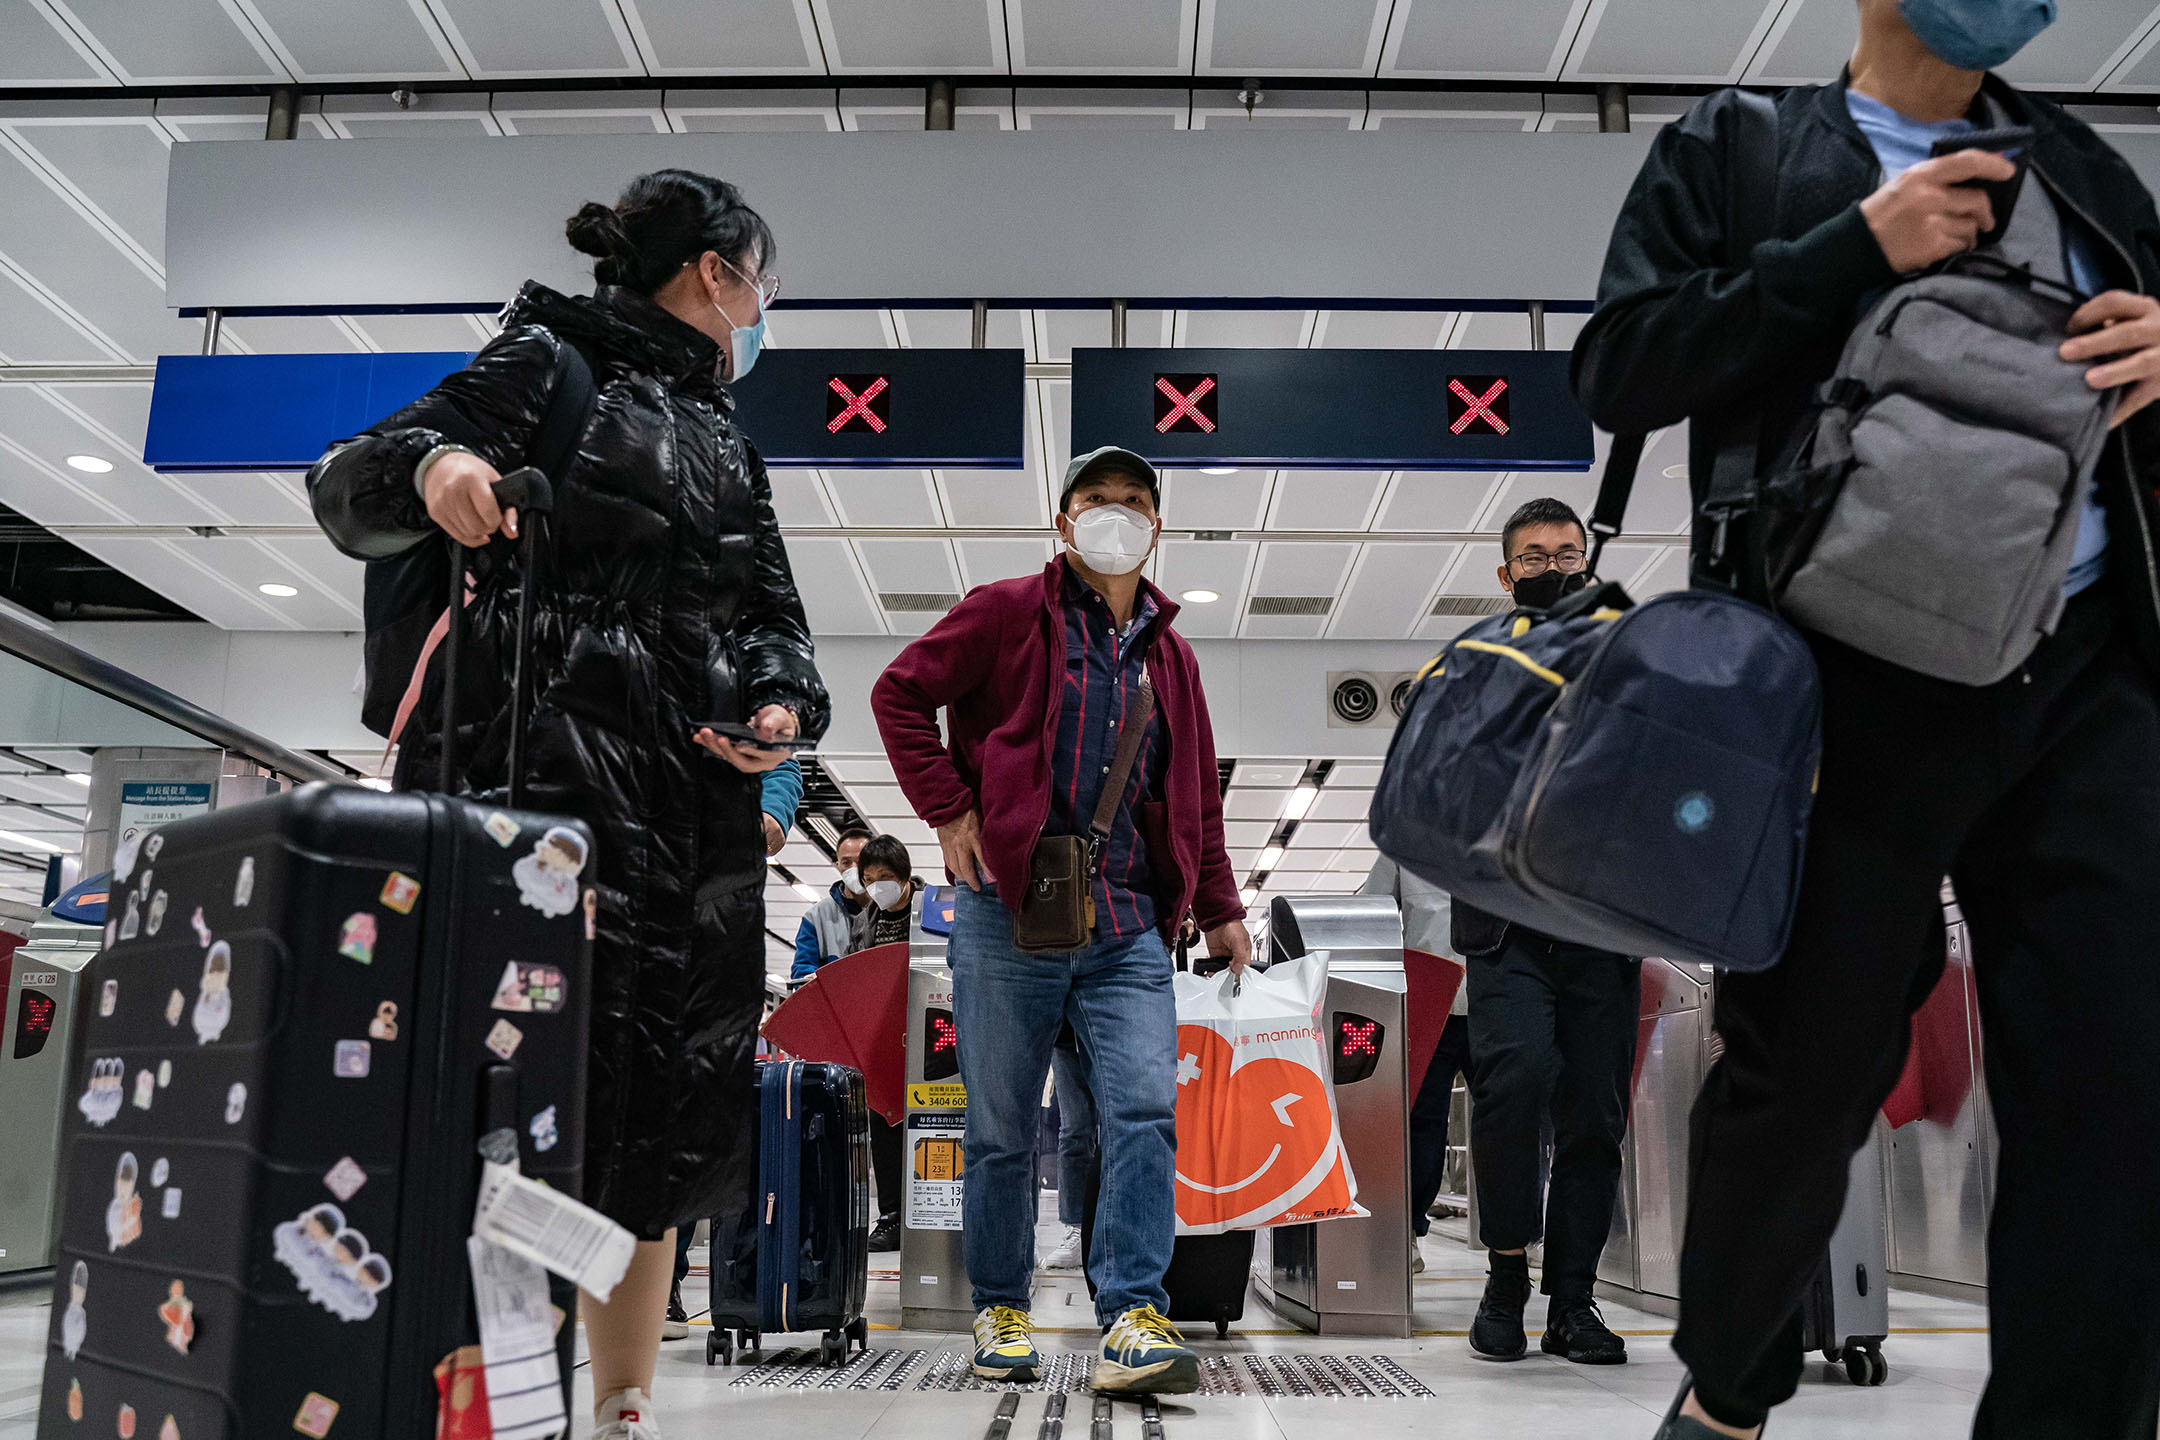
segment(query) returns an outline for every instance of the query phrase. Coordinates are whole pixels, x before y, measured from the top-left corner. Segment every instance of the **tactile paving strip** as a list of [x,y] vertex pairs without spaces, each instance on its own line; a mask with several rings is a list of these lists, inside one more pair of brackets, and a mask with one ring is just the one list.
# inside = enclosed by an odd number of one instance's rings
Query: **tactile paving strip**
[[[731,1380],[731,1387],[814,1393],[855,1392],[1000,1392],[1074,1394],[1086,1391],[1095,1358],[1094,1351],[1045,1351],[1043,1378],[1026,1386],[985,1380],[972,1374],[968,1351],[914,1349],[873,1350],[851,1356],[840,1368],[822,1366],[815,1347],[792,1347],[778,1352]],[[1201,1356],[1201,1395],[1256,1395],[1265,1397],[1426,1398],[1434,1393],[1390,1356],[1287,1353],[1228,1355],[1214,1352]]]

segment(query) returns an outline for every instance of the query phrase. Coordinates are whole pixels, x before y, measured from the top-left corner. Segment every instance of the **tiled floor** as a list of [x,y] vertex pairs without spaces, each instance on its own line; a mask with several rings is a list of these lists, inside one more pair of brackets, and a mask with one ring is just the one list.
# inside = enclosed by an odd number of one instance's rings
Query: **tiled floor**
[[[1531,1358],[1510,1366],[1472,1359],[1463,1339],[1482,1284],[1483,1258],[1437,1233],[1424,1244],[1429,1269],[1415,1283],[1417,1336],[1408,1341],[1321,1340],[1292,1332],[1254,1297],[1228,1342],[1196,1341],[1202,1352],[1308,1351],[1389,1355],[1434,1392],[1431,1399],[1204,1397],[1163,1404],[1164,1440],[1296,1440],[1356,1433],[1357,1440],[1624,1440],[1651,1435],[1681,1371],[1669,1348],[1670,1321],[1608,1305],[1608,1321],[1628,1336],[1632,1361],[1622,1368],[1576,1367],[1536,1353],[1535,1329],[1543,1314],[1534,1302]],[[1986,1315],[1976,1304],[1894,1292],[1887,1385],[1859,1390],[1819,1361],[1810,1364],[1797,1399],[1777,1413],[1776,1440],[1893,1436],[1901,1440],[1950,1440],[1967,1435],[1987,1364]],[[794,1440],[976,1440],[991,1424],[998,1397],[982,1393],[923,1393],[910,1381],[896,1393],[841,1393],[734,1387],[743,1371],[705,1366],[702,1325],[688,1339],[664,1345],[655,1389],[669,1437],[766,1436]],[[0,1440],[27,1440],[32,1435],[48,1316],[42,1291],[0,1296]],[[1068,1333],[1045,1336],[1045,1349],[1083,1349],[1093,1334],[1084,1286],[1075,1275],[1039,1275],[1034,1307],[1039,1322]],[[898,1287],[890,1256],[880,1256],[871,1287],[872,1348],[960,1348],[964,1337],[908,1334],[888,1327],[897,1318]],[[1024,1395],[1010,1432],[1018,1440],[1037,1435],[1045,1397]],[[1121,1405],[1113,1422],[1115,1440],[1144,1440],[1138,1408]],[[1064,1432],[1078,1440],[1088,1426],[1088,1401],[1073,1399]],[[589,1387],[580,1368],[576,1409],[589,1413]],[[693,1277],[686,1298],[698,1312],[702,1277]],[[1044,1249],[1056,1238],[1045,1226]]]

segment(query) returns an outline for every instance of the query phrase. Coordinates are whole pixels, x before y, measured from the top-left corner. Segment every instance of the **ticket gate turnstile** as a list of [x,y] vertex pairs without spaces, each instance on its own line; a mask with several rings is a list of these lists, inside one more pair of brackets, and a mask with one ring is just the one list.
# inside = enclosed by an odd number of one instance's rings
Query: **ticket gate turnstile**
[[962,1147],[965,1121],[965,1092],[958,1074],[958,1032],[953,1019],[952,976],[942,957],[942,946],[911,946],[908,990],[906,1060],[906,1117],[903,1148],[904,1205],[900,1255],[901,1323],[903,1329],[940,1331],[969,1330],[974,1314],[960,1231],[960,1198],[964,1184]]
[[0,1113],[9,1116],[9,1143],[0,1147],[0,1275],[49,1267],[53,1262],[54,1207],[61,1122],[72,1096],[68,1090],[73,1067],[76,1008],[81,997],[84,969],[99,952],[104,934],[98,925],[48,918],[40,920],[8,960],[4,1011],[0,1017]]
[[1679,1263],[1686,1216],[1690,1113],[1712,1060],[1711,974],[1702,968],[1649,957],[1642,962],[1637,1076],[1622,1153],[1622,1170],[1610,1235],[1598,1267],[1599,1295],[1655,1314],[1678,1315]]
[[1323,1013],[1335,1061],[1335,1098],[1345,1149],[1367,1217],[1259,1231],[1253,1266],[1259,1291],[1278,1315],[1316,1333],[1403,1337],[1411,1335],[1407,1058],[1407,986],[1402,955],[1403,928],[1396,902],[1384,895],[1277,896],[1270,911],[1270,965],[1325,951],[1330,978]]

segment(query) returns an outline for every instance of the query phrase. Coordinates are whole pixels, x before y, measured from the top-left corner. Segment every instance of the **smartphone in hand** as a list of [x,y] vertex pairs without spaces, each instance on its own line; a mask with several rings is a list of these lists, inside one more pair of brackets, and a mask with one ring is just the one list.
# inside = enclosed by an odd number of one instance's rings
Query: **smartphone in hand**
[[1989,197],[1994,223],[1992,228],[1978,236],[1975,244],[1983,246],[1998,242],[2006,231],[2027,173],[2030,150],[2036,131],[2026,126],[2007,126],[1970,132],[1937,140],[1931,145],[1930,156],[1936,158],[1970,149],[1993,151],[2013,162],[2016,171],[2009,179],[2001,181],[1968,181],[1967,185],[1984,190]]
[[749,726],[738,722],[709,720],[698,723],[698,728],[707,729],[737,745],[773,751],[801,752],[814,749],[815,741],[801,739],[772,739],[763,736]]

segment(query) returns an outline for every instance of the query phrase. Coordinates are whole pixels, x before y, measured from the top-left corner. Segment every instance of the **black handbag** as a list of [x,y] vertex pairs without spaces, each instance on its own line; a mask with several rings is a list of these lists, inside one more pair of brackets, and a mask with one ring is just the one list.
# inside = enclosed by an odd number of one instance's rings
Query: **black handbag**
[[1031,857],[1029,874],[1014,929],[1015,948],[1028,953],[1067,953],[1087,947],[1096,922],[1093,886],[1113,820],[1154,711],[1154,687],[1143,666],[1135,712],[1127,721],[1086,836],[1041,836]]

